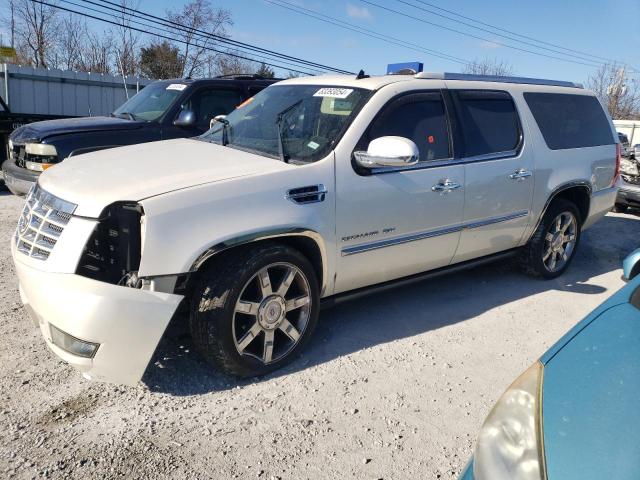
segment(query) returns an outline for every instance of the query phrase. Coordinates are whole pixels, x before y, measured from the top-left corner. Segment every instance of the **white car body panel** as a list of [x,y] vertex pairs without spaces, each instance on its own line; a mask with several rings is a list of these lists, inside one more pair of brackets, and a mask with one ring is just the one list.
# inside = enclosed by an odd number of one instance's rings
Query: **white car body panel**
[[[245,242],[294,236],[314,241],[321,256],[321,295],[325,297],[495,253],[525,244],[529,239],[553,196],[564,188],[577,185],[590,191],[590,205],[584,228],[601,218],[613,205],[617,189],[611,185],[615,169],[615,145],[556,151],[548,149],[523,96],[523,92],[550,92],[589,95],[593,93],[576,88],[493,82],[429,80],[400,75],[360,79],[344,76],[312,77],[287,80],[279,84],[355,87],[376,90],[330,153],[315,163],[303,165],[286,164],[276,159],[197,140],[181,139],[113,149],[73,157],[41,174],[40,188],[78,206],[46,262],[13,251],[23,300],[28,305],[53,351],[93,378],[131,384],[140,378],[160,338],[183,296],[164,291],[163,277],[192,273],[203,259]],[[412,169],[362,176],[352,166],[352,153],[374,116],[389,100],[400,93],[447,88],[504,90],[510,93],[517,107],[523,132],[522,147],[511,155],[487,159],[453,159],[447,164],[422,164]],[[120,201],[138,202],[143,208],[142,252],[138,275],[150,281],[141,289],[114,285],[75,275],[81,253],[105,207]],[[93,360],[72,356],[51,344],[48,332],[50,323],[78,338],[102,344]],[[290,189],[321,185],[327,190],[322,202],[298,204],[286,197]],[[432,186],[446,178],[461,186],[445,194],[432,191]],[[529,171],[533,174],[517,180],[509,177],[516,171]],[[53,285],[44,291],[40,285]]]
[[[47,191],[78,205],[75,215],[95,218],[99,216],[104,207],[116,201],[132,200],[136,201],[153,196],[196,186],[254,174],[261,175],[287,168],[284,164],[265,157],[192,139],[177,139],[103,150],[72,157],[49,169],[39,181],[40,186]],[[109,188],[104,188],[105,179],[109,180]]]

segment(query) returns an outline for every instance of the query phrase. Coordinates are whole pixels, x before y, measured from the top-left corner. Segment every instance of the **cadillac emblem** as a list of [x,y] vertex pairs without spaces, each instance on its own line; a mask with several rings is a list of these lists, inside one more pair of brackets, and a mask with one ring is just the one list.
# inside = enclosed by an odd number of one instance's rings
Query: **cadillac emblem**
[[26,233],[32,218],[32,214],[31,209],[25,208],[18,222],[18,233],[21,237]]

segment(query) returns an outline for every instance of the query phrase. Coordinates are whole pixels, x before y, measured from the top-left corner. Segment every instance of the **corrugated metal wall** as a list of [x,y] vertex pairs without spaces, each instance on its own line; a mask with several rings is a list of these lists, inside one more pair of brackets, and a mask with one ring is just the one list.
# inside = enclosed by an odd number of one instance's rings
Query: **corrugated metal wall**
[[[122,77],[90,73],[44,69],[4,64],[0,72],[0,94],[13,113],[71,116],[88,116],[107,115],[127,100]],[[153,81],[136,77],[125,77],[129,97],[135,95],[137,87],[141,88]]]

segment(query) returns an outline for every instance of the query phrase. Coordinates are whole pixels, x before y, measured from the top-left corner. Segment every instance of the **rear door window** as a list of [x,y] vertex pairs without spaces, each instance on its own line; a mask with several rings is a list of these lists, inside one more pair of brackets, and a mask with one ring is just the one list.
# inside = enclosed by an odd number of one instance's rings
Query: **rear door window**
[[361,146],[366,150],[369,142],[377,138],[385,136],[398,136],[410,139],[417,145],[420,155],[418,161],[422,162],[450,158],[450,145],[448,125],[442,95],[438,92],[429,92],[405,95],[386,105],[370,126],[366,138],[366,144]]
[[501,91],[479,90],[451,90],[464,140],[464,157],[468,157],[505,152],[516,150],[520,143],[521,135],[519,118],[512,98],[507,92]]
[[615,142],[609,122],[599,101],[594,96],[551,93],[538,93],[530,92],[523,95],[541,132],[548,147],[553,150],[589,147],[612,144]]

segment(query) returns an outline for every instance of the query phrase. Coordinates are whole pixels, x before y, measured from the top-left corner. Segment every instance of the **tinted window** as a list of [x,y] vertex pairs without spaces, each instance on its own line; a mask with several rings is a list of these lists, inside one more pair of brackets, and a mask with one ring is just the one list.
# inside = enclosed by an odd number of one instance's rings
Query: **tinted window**
[[597,98],[592,96],[550,93],[525,93],[524,97],[538,125],[548,147],[554,150],[597,146],[615,143],[609,122]]
[[448,128],[443,101],[440,93],[423,93],[403,96],[386,106],[380,115],[375,119],[370,128],[367,137],[368,141],[385,136],[398,136],[410,139],[417,145],[420,155],[420,161],[426,161],[449,158],[450,157]]
[[196,126],[209,128],[209,124],[211,119],[216,116],[222,114],[226,115],[233,111],[237,105],[241,103],[243,99],[240,91],[236,89],[226,89],[218,88],[208,89],[204,88],[195,92],[183,106],[184,108],[193,110],[196,116]]
[[469,91],[452,91],[457,110],[465,145],[465,157],[509,151],[516,149],[520,141],[520,126],[515,106],[512,99],[508,93],[496,91],[471,90]]

